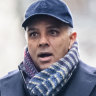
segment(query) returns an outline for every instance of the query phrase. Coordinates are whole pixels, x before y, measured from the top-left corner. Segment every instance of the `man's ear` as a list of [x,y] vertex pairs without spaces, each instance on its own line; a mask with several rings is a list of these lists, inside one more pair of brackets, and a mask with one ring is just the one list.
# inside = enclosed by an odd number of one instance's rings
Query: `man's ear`
[[71,32],[69,39],[70,37],[70,41],[69,50],[71,48],[73,44],[76,40],[77,34],[78,33],[74,32],[72,34]]

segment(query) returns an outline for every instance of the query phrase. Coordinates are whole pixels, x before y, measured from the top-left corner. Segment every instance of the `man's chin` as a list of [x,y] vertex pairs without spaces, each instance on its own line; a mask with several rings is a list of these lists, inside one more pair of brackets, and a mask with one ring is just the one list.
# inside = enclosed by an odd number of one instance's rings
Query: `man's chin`
[[47,63],[39,64],[38,69],[41,71],[50,67],[53,63],[45,62]]

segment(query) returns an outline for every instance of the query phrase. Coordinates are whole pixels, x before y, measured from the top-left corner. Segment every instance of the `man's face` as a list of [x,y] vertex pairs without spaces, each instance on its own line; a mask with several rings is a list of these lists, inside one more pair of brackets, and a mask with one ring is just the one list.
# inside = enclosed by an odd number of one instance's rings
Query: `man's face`
[[26,29],[27,33],[27,37],[28,49],[30,55],[36,67],[39,71],[47,68],[55,62],[59,60],[61,58],[66,54],[67,54],[67,53],[70,48],[72,42],[71,38],[72,39],[68,32],[69,31],[69,27],[62,24],[61,23],[61,22],[56,19],[55,19],[51,17],[45,17],[41,18],[36,18],[31,22],[32,23],[28,25]]

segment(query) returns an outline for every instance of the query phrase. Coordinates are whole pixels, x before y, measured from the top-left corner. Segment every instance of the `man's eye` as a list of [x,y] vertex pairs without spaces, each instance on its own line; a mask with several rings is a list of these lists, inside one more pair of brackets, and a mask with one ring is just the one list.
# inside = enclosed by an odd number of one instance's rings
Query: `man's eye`
[[37,32],[33,32],[29,34],[29,36],[34,38],[38,36],[38,33]]
[[60,33],[56,30],[50,30],[49,34],[50,32],[50,35],[55,36],[56,36]]

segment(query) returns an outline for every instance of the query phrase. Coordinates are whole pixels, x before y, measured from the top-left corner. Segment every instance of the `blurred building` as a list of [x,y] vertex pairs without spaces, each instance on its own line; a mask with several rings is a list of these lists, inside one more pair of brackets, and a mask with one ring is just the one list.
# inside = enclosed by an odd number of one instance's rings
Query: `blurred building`
[[[23,55],[24,47],[26,44],[24,37],[24,31],[22,27],[21,26],[22,22],[24,19],[24,15],[26,8],[33,2],[37,0],[1,0],[0,3],[0,63],[0,77],[4,75],[8,72],[13,70],[17,68],[20,63],[23,59]],[[80,54],[80,58],[85,62],[90,65],[95,66],[96,66],[96,55],[95,57],[96,49],[96,44],[95,37],[96,39],[95,31],[96,23],[93,21],[96,21],[96,10],[95,12],[96,6],[96,0],[63,0],[67,3],[71,10],[73,15],[74,25],[75,26],[74,29],[78,34],[79,50]]]
[[25,44],[24,39],[24,33],[21,29],[21,20],[20,22],[21,14],[19,13],[20,7],[19,8],[20,4],[18,4],[18,1],[20,0],[0,0],[0,77],[6,74],[7,73],[9,72],[7,71],[11,71],[17,68],[18,64],[20,63],[23,58],[23,54],[24,48],[23,48]]

